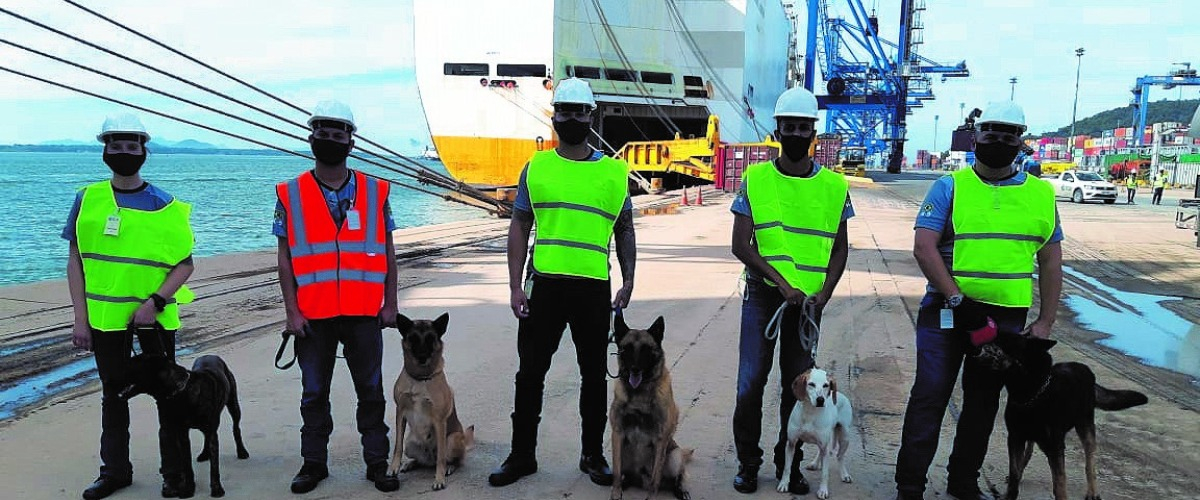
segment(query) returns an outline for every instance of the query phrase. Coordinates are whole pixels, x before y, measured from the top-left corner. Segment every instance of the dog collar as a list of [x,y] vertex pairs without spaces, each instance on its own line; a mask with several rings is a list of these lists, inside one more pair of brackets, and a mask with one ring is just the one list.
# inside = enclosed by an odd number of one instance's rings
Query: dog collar
[[443,369],[438,369],[431,373],[425,377],[418,377],[410,373],[409,374],[410,377],[417,381],[422,381],[420,382],[428,381],[435,377],[439,374],[443,373]]
[[1030,399],[1023,403],[1021,403],[1021,406],[1030,406],[1040,398],[1044,394],[1048,387],[1052,379],[1052,373],[1049,373],[1046,379],[1038,390]]
[[168,400],[173,399],[183,392],[186,388],[190,381],[191,371],[185,371],[185,377],[182,384],[177,387],[174,391],[164,398]]

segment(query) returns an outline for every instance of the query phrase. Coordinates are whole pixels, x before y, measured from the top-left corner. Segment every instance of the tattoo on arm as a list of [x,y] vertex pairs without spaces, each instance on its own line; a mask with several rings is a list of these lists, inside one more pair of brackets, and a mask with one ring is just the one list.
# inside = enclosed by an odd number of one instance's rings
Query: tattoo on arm
[[628,210],[621,212],[616,221],[614,228],[617,255],[622,274],[623,281],[627,283],[632,282],[634,277],[636,261],[636,242],[632,211]]

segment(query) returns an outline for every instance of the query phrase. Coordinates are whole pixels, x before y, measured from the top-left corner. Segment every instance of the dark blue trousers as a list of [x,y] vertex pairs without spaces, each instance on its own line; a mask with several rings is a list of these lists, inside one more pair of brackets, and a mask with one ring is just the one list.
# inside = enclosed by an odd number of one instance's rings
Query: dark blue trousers
[[389,457],[388,427],[384,421],[386,406],[382,382],[382,333],[376,317],[336,317],[327,319],[309,321],[311,332],[307,337],[295,339],[295,351],[302,374],[303,391],[300,409],[303,422],[301,429],[301,454],[306,462],[326,464],[328,456],[327,446],[333,427],[329,397],[338,343],[344,345],[344,354],[358,399],[356,418],[363,448],[363,458],[367,466],[386,462]]
[[[963,404],[947,469],[949,486],[970,489],[976,487],[980,469],[985,458],[999,404],[998,397],[1004,381],[992,372],[978,365],[973,357],[966,355],[972,347],[966,334],[953,329],[941,330],[939,316],[944,300],[941,294],[927,293],[921,303],[916,331],[917,363],[916,375],[905,414],[895,477],[898,491],[920,493],[925,489],[927,471],[935,456],[943,419],[961,367],[963,390]],[[1001,331],[1016,332],[1023,330],[1028,310],[1024,308],[990,307],[988,313]]]

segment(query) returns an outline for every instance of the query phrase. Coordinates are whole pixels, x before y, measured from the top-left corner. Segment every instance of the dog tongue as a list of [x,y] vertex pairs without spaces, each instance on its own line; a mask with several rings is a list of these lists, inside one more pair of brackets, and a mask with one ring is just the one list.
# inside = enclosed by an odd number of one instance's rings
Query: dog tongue
[[636,372],[630,374],[628,378],[628,382],[633,389],[638,388],[642,380],[642,375],[640,372]]

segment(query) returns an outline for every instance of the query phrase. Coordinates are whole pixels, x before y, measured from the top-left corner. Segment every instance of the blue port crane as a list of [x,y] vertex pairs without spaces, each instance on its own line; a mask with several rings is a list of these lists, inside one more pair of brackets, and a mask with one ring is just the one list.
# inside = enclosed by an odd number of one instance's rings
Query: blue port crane
[[[950,65],[941,64],[920,55],[919,48],[924,42],[921,14],[926,8],[926,0],[901,0],[899,39],[894,43],[879,37],[879,18],[866,10],[860,0],[807,0],[808,14],[804,85],[809,90],[815,90],[818,61],[825,84],[826,95],[818,95],[819,108],[827,110],[826,132],[840,134],[846,147],[864,147],[868,155],[887,154],[887,170],[898,174],[903,160],[907,115],[934,97],[931,75],[940,75],[943,82],[948,78],[970,76],[965,61]],[[851,19],[829,17],[829,4],[843,1],[851,12]]]
[[1137,78],[1135,86],[1131,90],[1133,97],[1130,104],[1134,107],[1135,118],[1134,122],[1137,128],[1133,131],[1137,147],[1145,145],[1143,133],[1145,129],[1149,100],[1149,89],[1153,86],[1161,86],[1165,89],[1171,89],[1178,86],[1195,86],[1200,85],[1200,79],[1197,75],[1197,70],[1190,67],[1190,63],[1179,63],[1186,68],[1173,71],[1167,76],[1154,76],[1148,75]]

